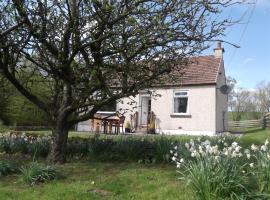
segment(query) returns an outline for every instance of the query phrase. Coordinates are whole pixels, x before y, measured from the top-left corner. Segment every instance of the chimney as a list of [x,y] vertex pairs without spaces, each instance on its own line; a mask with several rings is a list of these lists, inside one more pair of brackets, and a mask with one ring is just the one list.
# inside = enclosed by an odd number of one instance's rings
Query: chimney
[[215,58],[223,58],[223,53],[225,52],[224,47],[223,49],[220,41],[218,41],[217,44],[217,46],[214,50],[214,54]]

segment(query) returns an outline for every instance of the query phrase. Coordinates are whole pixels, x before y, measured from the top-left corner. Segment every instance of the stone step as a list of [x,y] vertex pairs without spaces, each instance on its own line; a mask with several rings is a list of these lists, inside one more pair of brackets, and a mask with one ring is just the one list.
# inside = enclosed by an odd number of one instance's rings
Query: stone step
[[142,125],[138,126],[138,127],[136,131],[137,132],[147,133],[147,125]]

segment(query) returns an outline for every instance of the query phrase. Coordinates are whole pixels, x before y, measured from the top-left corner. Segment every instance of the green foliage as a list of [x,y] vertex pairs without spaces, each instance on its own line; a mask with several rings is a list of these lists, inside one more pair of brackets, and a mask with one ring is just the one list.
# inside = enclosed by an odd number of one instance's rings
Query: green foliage
[[3,176],[8,175],[14,173],[16,173],[18,170],[18,166],[14,163],[9,162],[5,161],[0,161],[0,177]]
[[245,167],[234,160],[223,160],[218,164],[216,164],[212,157],[209,159],[200,159],[196,162],[191,162],[188,168],[184,171],[187,175],[184,180],[188,181],[188,185],[194,190],[198,199],[202,200],[206,200],[227,199],[225,198],[233,199],[236,195],[240,196],[246,192],[246,181],[249,177],[247,173],[243,173]]
[[32,162],[32,163],[26,166],[23,166],[21,169],[22,177],[24,181],[32,185],[36,185],[36,184],[45,182],[56,179],[59,177],[59,173],[55,167],[53,166],[40,164],[36,162]]
[[172,138],[164,137],[155,137],[151,138],[143,137],[139,137],[133,136],[135,137],[124,137],[117,140],[109,139],[91,139],[89,149],[89,154],[90,158],[94,158],[98,160],[115,161],[133,161],[141,163],[156,163],[154,162],[163,163],[170,162],[169,157],[169,151],[174,141]]
[[[0,119],[7,125],[29,125],[33,126],[48,125],[49,122],[48,117],[45,112],[41,110],[18,92],[15,87],[10,84],[7,80],[0,76],[0,82],[2,83],[0,86]],[[20,81],[27,80],[29,81],[27,86],[29,90],[34,91],[37,96],[44,98],[45,95],[49,94],[48,88],[47,88],[46,84],[42,82],[37,74],[34,74],[30,72],[25,72],[24,76],[21,75],[22,72],[18,74]],[[35,80],[37,84],[32,84]]]
[[37,126],[44,125],[48,125],[48,118],[45,112],[42,111],[36,106],[30,102],[24,97],[18,94],[14,96],[10,97],[10,100],[6,107],[6,109],[4,115],[5,122],[12,125],[18,125],[16,126],[25,125]]
[[270,155],[269,142],[270,141],[266,140],[265,144],[259,147],[253,146],[254,150],[253,159],[256,164],[256,169],[255,174],[260,192],[263,193],[270,193]]
[[[153,162],[166,163],[170,162],[169,157],[169,151],[174,143],[184,143],[187,138],[183,136],[183,139],[162,136],[150,137],[139,137],[135,136],[123,137],[125,136],[117,138],[101,138],[97,137],[91,138],[85,138],[75,137],[69,138],[66,152],[68,157],[73,158],[83,158],[88,157],[93,160],[110,161],[131,161],[148,163]],[[13,133],[14,134],[10,134],[0,135],[0,152],[11,154],[20,153],[38,157],[45,157],[49,155],[50,151],[50,144],[51,138],[48,136],[43,136],[39,137],[32,134],[31,135],[25,134],[22,135]]]
[[[236,142],[231,143],[231,140],[225,137],[218,139],[217,143],[209,140],[192,140],[183,146],[175,146],[173,150],[171,150],[172,160],[177,164],[178,171],[181,175],[181,179],[185,181],[190,189],[192,189],[195,195],[196,199],[201,200],[246,199],[244,200],[259,199],[269,199],[270,195],[270,172],[270,153],[268,140],[266,140],[264,145],[260,146],[253,145],[249,148],[243,148]],[[187,150],[189,151],[187,155],[182,154]]]
[[1,134],[0,132],[0,152],[8,154],[12,154],[19,153],[30,155],[32,156],[47,157],[50,151],[50,138],[48,137],[40,137],[28,136],[24,134],[19,134],[13,133]]
[[[256,111],[252,112],[244,112],[240,113],[241,117],[240,121],[241,120],[252,120],[261,119],[263,117],[264,113],[259,112],[255,112]],[[229,112],[228,113],[228,118],[230,121],[234,121],[234,115],[236,115],[236,112],[231,111]]]

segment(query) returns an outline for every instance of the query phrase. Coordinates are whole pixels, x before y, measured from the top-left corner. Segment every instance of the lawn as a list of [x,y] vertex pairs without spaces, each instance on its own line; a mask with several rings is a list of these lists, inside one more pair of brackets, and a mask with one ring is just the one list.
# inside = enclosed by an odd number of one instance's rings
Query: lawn
[[240,137],[240,141],[245,144],[253,144],[251,143],[258,144],[262,144],[266,139],[270,139],[270,129],[252,129],[247,131]]
[[[58,180],[52,181],[34,186],[30,186],[22,180],[21,175],[11,175],[4,177],[0,177],[0,200],[16,199],[20,200],[37,199],[44,200],[57,199],[74,200],[95,199],[99,200],[104,199],[127,200],[132,199],[136,200],[153,199],[171,200],[181,199],[186,200],[193,199],[193,194],[183,181],[178,179],[179,176],[174,165],[166,164],[139,164],[135,162],[107,161],[102,162],[97,160],[93,161],[88,159],[77,161],[70,159],[68,163],[58,168],[65,177]],[[244,134],[239,139],[239,143],[249,147],[252,143],[259,144],[264,143],[265,139],[270,138],[270,130],[256,129],[258,130],[250,130]],[[32,158],[28,155],[23,156],[19,154],[8,155],[0,154],[0,160],[12,160],[21,161],[25,163],[31,162]],[[156,139],[162,136],[114,136],[101,135],[101,138],[114,138],[114,140],[118,140],[130,138],[142,138],[146,137]],[[81,133],[71,132],[70,137],[79,136],[84,138],[93,137],[93,134],[87,133]],[[168,138],[172,137],[177,140],[187,140],[192,138],[187,136],[168,136]],[[44,135],[51,134],[47,131],[42,132],[32,132],[33,134]],[[46,161],[41,158],[37,158],[41,163]],[[156,143],[159,144],[166,144],[164,143]]]
[[75,163],[68,163],[60,167],[62,172],[65,176],[65,178],[36,186],[30,186],[23,182],[18,175],[14,175],[3,178],[0,182],[0,200],[9,200],[13,199],[24,200],[34,199],[47,200],[74,200],[78,199],[82,200],[87,199],[95,199],[99,200],[104,199],[113,199],[122,200],[137,199],[141,200],[148,199],[172,200],[181,199],[186,200],[191,199],[192,194],[178,178],[175,167],[166,165],[142,165],[134,163],[101,163],[97,162],[93,163],[89,162],[79,162]]

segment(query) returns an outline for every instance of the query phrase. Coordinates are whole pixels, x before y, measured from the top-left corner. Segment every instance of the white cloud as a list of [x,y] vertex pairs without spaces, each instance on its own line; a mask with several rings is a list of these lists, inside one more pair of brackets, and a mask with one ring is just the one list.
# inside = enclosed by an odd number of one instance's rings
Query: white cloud
[[246,65],[251,62],[255,60],[254,58],[249,57],[245,59],[244,58],[242,65]]

